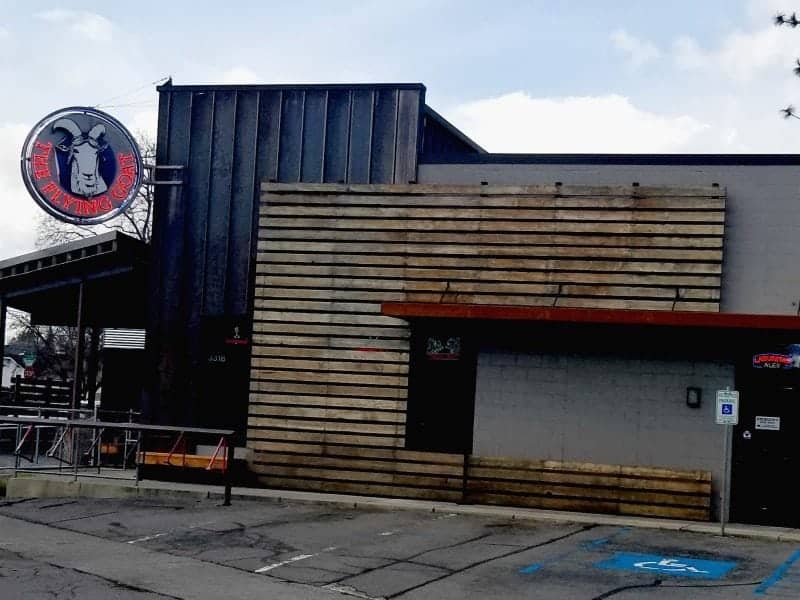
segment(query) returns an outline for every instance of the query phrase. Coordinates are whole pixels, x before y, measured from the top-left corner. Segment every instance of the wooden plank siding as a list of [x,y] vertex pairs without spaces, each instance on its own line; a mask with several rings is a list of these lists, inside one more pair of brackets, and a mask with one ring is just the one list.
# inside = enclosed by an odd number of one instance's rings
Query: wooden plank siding
[[512,505],[525,507],[610,513],[615,514],[668,517],[701,520],[710,519],[711,476],[709,472],[552,461],[527,461],[498,458],[470,457],[466,477],[465,502]]
[[611,512],[707,518],[709,486],[704,503],[684,498],[672,504],[657,487],[636,488],[642,478],[617,474],[578,485],[569,473],[549,492],[542,487],[541,469],[530,467],[509,471],[469,460],[467,471],[475,473],[463,497],[464,456],[404,451],[410,332],[407,322],[380,314],[382,301],[718,312],[719,306],[726,194],[719,188],[671,188],[571,186],[486,186],[263,184],[258,236],[248,439],[253,455],[252,467],[264,484],[275,487],[437,499],[493,502]]

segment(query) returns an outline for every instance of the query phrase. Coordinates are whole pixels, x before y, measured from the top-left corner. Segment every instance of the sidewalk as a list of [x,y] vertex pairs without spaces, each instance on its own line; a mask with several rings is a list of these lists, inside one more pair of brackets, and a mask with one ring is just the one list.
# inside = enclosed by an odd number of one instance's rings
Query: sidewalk
[[[466,505],[443,502],[256,488],[233,487],[232,501],[241,500],[287,501],[297,503],[327,504],[347,508],[363,508],[387,510],[406,510],[549,522],[607,525],[691,532],[720,535],[719,523],[584,513],[486,505]],[[71,497],[114,498],[144,496],[172,496],[223,499],[222,486],[204,485],[148,480],[137,483],[132,479],[102,479],[80,476],[76,482],[71,477],[43,474],[26,474],[6,479],[6,499]],[[737,524],[727,524],[726,535],[780,541],[800,542],[800,529]]]

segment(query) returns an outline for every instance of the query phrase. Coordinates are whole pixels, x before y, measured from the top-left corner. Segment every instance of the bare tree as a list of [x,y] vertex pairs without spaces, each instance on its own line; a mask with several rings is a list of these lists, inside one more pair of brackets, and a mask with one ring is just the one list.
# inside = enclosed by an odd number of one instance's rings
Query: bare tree
[[[37,225],[37,233],[36,246],[42,248],[87,238],[111,231],[119,231],[146,242],[150,241],[152,229],[153,193],[152,187],[145,185],[140,190],[136,198],[128,210],[115,219],[96,225],[75,225],[62,222],[42,212]],[[136,137],[145,164],[153,164],[155,160],[155,142],[146,134],[138,132]]]
[[74,355],[77,338],[77,329],[72,327],[35,325],[31,323],[30,314],[13,310],[9,312],[8,326],[14,334],[9,346],[23,347],[26,352],[32,352],[35,357],[35,365],[37,377],[60,380],[65,381],[72,378],[74,361]]
[[[794,29],[800,25],[800,19],[794,12],[789,16],[783,13],[778,13],[774,18],[774,24],[779,27],[784,26],[790,27]],[[780,111],[785,118],[793,118],[800,119],[794,106],[790,104]],[[795,75],[800,76],[800,59],[796,59],[793,71]]]

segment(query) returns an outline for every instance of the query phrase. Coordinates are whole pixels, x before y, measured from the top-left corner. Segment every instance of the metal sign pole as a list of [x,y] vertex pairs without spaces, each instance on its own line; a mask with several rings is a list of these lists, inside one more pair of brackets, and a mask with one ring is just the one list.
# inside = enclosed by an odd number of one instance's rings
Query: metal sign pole
[[720,491],[720,528],[721,536],[725,536],[725,526],[728,514],[730,499],[731,459],[733,426],[738,424],[739,406],[739,393],[726,386],[726,390],[718,390],[716,396],[716,412],[715,419],[717,424],[724,426],[723,482]]
[[720,527],[721,536],[725,537],[725,527],[727,519],[729,494],[731,464],[731,447],[732,425],[725,425],[724,437],[723,480],[721,490]]

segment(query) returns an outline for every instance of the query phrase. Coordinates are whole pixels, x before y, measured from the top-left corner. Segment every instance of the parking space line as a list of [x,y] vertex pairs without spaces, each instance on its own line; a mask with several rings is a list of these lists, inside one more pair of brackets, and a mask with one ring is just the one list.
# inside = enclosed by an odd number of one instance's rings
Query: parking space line
[[797,550],[785,561],[775,569],[769,578],[764,581],[755,589],[754,594],[757,595],[765,595],[768,590],[784,579],[788,571],[793,565],[797,561],[800,559],[800,550]]
[[125,543],[132,544],[147,541],[161,537],[168,534],[165,532],[159,533],[128,541]]
[[264,566],[254,571],[256,573],[262,573],[296,562],[308,559],[317,556],[322,553],[331,551],[336,549],[336,547],[328,547],[317,553],[311,554],[301,554],[279,562]]

